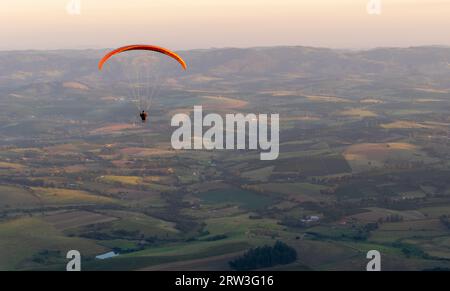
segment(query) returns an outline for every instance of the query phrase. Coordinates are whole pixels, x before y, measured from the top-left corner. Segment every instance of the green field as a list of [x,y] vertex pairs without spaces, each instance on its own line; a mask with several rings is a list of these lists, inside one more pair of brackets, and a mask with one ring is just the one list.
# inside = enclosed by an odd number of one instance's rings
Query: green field
[[203,201],[208,204],[231,204],[238,205],[242,207],[247,209],[252,210],[262,209],[268,206],[272,203],[273,199],[267,196],[258,194],[250,191],[235,188],[223,189],[213,190],[195,195]]
[[0,222],[0,258],[0,270],[21,269],[25,269],[32,268],[40,263],[32,261],[34,255],[46,250],[57,251],[61,254],[56,257],[56,261],[62,261],[65,256],[65,252],[72,249],[76,249],[88,256],[100,253],[107,249],[100,246],[89,240],[80,238],[69,238],[49,224],[37,218],[19,218]]

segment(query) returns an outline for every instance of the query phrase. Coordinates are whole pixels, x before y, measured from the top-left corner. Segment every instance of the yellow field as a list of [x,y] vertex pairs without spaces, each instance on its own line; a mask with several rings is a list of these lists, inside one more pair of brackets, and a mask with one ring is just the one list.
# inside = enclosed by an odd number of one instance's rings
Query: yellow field
[[83,90],[89,90],[89,88],[85,85],[78,82],[64,82],[63,85],[64,88],[72,89]]
[[214,81],[222,80],[222,78],[219,78],[205,75],[201,74],[197,74],[190,79],[193,82],[200,83]]
[[365,104],[382,104],[385,102],[379,99],[369,98],[366,99],[360,100],[360,103]]
[[311,95],[307,95],[306,98],[311,101],[316,102],[322,102],[341,103],[350,103],[353,101],[346,99],[342,98],[333,96],[327,96]]
[[295,91],[281,90],[279,91],[263,91],[262,93],[270,94],[274,97],[294,96],[300,95],[299,92]]
[[164,176],[146,176],[145,178],[144,176],[144,181],[147,182],[162,182],[166,180]]
[[3,162],[0,161],[0,169],[16,170],[20,170],[24,169],[24,166],[20,164],[17,163]]
[[350,145],[343,153],[344,158],[348,161],[354,171],[366,170],[373,167],[383,167],[385,162],[391,160],[400,161],[400,160],[409,162],[416,161],[422,161],[427,159],[426,155],[420,152],[416,146],[408,143],[365,143],[361,144]]
[[155,183],[168,185],[172,185],[176,182],[175,178],[168,176],[144,176],[143,179],[144,183],[148,183],[152,184]]
[[339,115],[345,116],[356,117],[364,118],[365,117],[374,117],[378,116],[376,113],[365,109],[357,108],[351,108],[353,109],[344,110],[339,112]]
[[204,108],[209,109],[233,109],[245,107],[248,103],[248,102],[237,99],[227,97],[219,96],[204,96],[205,102],[202,104]]
[[413,88],[417,91],[425,92],[430,93],[439,93],[444,94],[448,93],[448,90],[444,90],[431,88]]
[[[99,178],[100,181],[108,183],[118,183],[124,185],[128,185],[135,186],[139,185],[146,186],[146,189],[155,191],[160,192],[168,191],[172,191],[176,189],[176,187],[170,185],[158,184],[154,182],[166,182],[171,181],[170,177],[164,178],[166,177],[151,176],[147,177],[129,176],[122,176],[106,175]],[[165,184],[170,184],[169,182]]]
[[125,148],[120,150],[120,153],[131,156],[148,157],[156,156],[169,155],[174,155],[176,152],[172,150],[166,149],[150,148],[132,147],[128,147],[130,148]]
[[111,175],[107,175],[99,178],[101,181],[109,183],[117,183],[131,185],[139,185],[143,183],[143,179],[141,177],[135,176],[119,176]]
[[375,159],[386,155],[390,152],[398,150],[416,150],[417,148],[416,146],[408,143],[364,143],[362,144],[357,144],[349,146],[344,153],[344,155],[348,160],[352,160],[361,156],[371,157]]
[[383,128],[388,129],[417,129],[432,128],[432,126],[423,125],[413,121],[395,121],[395,122],[383,124],[379,125]]
[[39,198],[42,203],[57,204],[70,204],[101,203],[115,203],[114,199],[101,196],[96,196],[84,191],[73,190],[57,188],[52,188],[32,187],[34,194]]
[[437,102],[441,102],[444,101],[440,99],[428,98],[418,98],[420,99],[415,99],[415,102],[424,103]]
[[28,152],[37,153],[42,153],[42,149],[36,148],[13,148],[15,149],[10,149],[7,151],[18,153],[24,153]]

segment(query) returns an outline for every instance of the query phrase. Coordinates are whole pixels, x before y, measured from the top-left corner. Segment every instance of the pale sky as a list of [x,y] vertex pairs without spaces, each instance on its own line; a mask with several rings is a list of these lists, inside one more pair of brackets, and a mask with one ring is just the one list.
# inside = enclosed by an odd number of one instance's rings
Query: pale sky
[[[365,48],[389,46],[450,45],[450,0],[72,0],[81,2],[81,15],[71,15],[65,7],[71,0],[0,0],[0,50],[25,49],[100,48],[118,47],[126,44],[143,43],[159,45],[178,50],[184,49],[220,47],[241,47],[287,45],[298,45],[343,48]],[[368,1],[381,1],[381,15],[369,15],[367,8]]]

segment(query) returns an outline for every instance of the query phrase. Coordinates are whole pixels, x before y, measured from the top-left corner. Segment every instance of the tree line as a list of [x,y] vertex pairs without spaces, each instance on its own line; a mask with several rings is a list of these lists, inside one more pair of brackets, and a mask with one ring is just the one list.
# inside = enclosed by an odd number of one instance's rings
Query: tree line
[[297,260],[297,253],[295,249],[280,241],[278,241],[272,246],[265,246],[253,248],[249,250],[241,256],[232,261],[229,262],[230,267],[235,270],[240,271],[252,270],[257,269],[271,267],[277,265],[283,265],[291,263]]

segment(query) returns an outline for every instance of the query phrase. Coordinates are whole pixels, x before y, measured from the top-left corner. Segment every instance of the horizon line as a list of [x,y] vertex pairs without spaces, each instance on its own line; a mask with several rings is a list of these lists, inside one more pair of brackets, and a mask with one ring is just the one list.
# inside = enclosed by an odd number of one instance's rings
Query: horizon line
[[[298,45],[293,45],[285,44],[287,45],[247,46],[231,46],[199,48],[177,49],[173,51],[183,52],[205,50],[213,50],[236,49],[253,49],[276,48],[304,48],[323,49],[334,50],[357,51],[367,51],[381,49],[398,49],[421,48],[427,47],[442,48],[450,48],[450,45],[440,44],[425,44],[421,45],[399,46],[392,45],[367,47],[330,47],[324,46]],[[85,48],[41,48],[19,49],[6,49],[0,48],[0,52],[40,52],[63,51],[86,51],[93,50],[97,51],[102,50],[110,50],[115,48],[113,47],[87,47]]]

